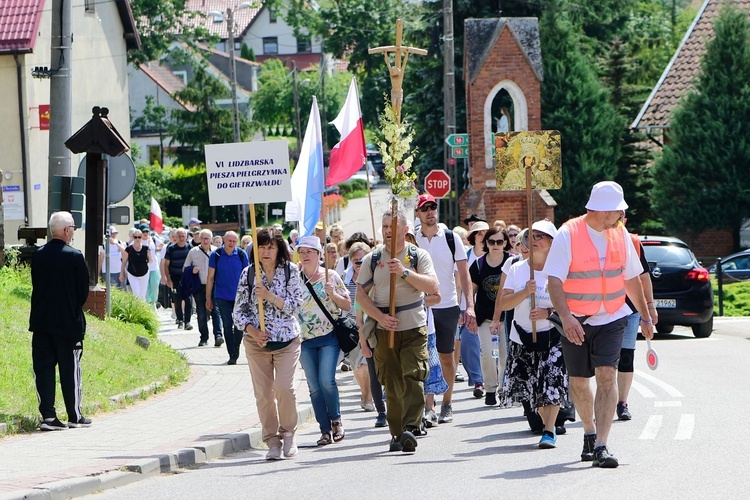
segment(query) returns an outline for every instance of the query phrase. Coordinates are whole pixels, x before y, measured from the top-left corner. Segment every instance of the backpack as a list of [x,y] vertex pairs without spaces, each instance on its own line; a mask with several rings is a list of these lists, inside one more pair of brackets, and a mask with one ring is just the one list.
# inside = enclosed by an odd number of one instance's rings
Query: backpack
[[[408,244],[408,255],[411,262],[411,266],[416,272],[417,268],[418,260],[417,246],[412,244]],[[372,257],[370,265],[371,271],[373,274],[380,261],[382,254],[382,247],[377,247],[372,253]]]
[[453,258],[454,263],[456,262],[455,257],[455,248],[456,250],[455,238],[454,234],[451,230],[446,228],[444,231],[445,231],[446,241],[451,252],[452,260]]

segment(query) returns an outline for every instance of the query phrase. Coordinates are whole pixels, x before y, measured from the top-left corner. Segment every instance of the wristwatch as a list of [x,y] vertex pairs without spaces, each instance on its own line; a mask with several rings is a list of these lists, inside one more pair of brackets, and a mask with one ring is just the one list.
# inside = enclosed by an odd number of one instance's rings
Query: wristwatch
[[401,279],[405,279],[409,276],[410,272],[410,270],[408,269],[404,269],[402,276],[401,274]]

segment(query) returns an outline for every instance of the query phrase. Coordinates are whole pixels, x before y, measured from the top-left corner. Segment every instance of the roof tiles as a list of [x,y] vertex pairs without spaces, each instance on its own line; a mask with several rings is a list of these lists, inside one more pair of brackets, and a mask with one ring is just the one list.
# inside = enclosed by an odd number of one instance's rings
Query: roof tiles
[[[200,26],[207,29],[211,35],[217,35],[223,40],[228,39],[228,28],[226,16],[227,8],[234,8],[235,38],[238,38],[247,29],[263,7],[251,7],[239,9],[237,7],[245,3],[238,0],[187,0],[185,7],[186,12],[191,11],[206,15],[205,17],[197,16],[191,19],[187,15],[184,20],[184,24],[192,26]],[[218,16],[208,15],[209,12],[220,12],[224,15]],[[255,5],[260,5],[260,2],[246,2]]]
[[700,70],[701,59],[706,50],[706,42],[714,37],[713,22],[717,19],[722,6],[727,2],[746,10],[750,13],[750,0],[706,0],[672,59],[633,124],[633,128],[662,127],[668,127],[673,111],[681,98],[693,89],[696,76]]
[[0,5],[0,53],[24,53],[33,51],[44,6],[46,0],[1,0]]

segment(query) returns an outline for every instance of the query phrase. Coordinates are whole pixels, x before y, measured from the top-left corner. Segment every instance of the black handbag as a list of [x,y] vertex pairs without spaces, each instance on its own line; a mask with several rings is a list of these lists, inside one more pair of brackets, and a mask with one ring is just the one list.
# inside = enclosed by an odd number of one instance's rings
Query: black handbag
[[312,296],[315,300],[319,307],[333,326],[333,332],[339,344],[341,350],[347,355],[359,345],[359,331],[355,321],[347,316],[341,316],[337,319],[334,319],[325,307],[310,283],[306,280],[303,280]]
[[528,332],[523,329],[514,321],[513,323],[520,338],[522,343],[528,350],[538,352],[547,351],[558,342],[560,338],[560,334],[556,328],[544,331],[537,331],[537,343],[533,342],[532,332]]

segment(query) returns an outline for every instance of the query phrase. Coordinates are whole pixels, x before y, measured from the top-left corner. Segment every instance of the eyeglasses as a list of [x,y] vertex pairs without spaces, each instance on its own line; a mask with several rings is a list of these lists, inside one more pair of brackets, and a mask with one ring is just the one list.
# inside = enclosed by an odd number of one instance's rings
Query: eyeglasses
[[539,241],[543,239],[546,235],[539,233],[534,233],[533,232],[532,237],[534,241]]
[[139,236],[134,236],[133,239],[140,239],[143,237]]
[[515,237],[519,234],[517,233],[508,233],[508,236],[511,237]]
[[72,228],[73,230],[77,229],[77,226],[75,225],[70,225],[66,227],[68,228]]
[[494,239],[488,239],[486,243],[490,246],[496,245],[500,245],[504,244],[504,239],[492,240]]
[[353,264],[357,266],[363,265],[362,264],[363,260],[358,260],[360,261],[354,261]]
[[419,208],[421,212],[425,213],[425,212],[437,210],[438,207],[437,204],[426,204]]

